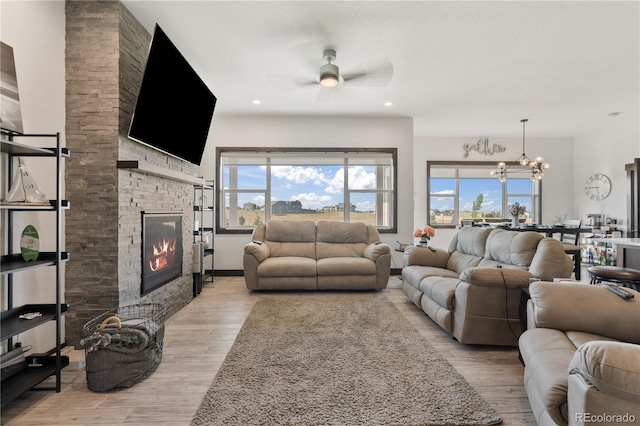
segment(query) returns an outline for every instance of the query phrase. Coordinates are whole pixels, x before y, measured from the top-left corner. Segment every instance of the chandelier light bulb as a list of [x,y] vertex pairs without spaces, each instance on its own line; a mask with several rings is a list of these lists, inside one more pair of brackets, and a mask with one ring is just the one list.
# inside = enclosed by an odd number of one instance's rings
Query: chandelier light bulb
[[550,164],[548,163],[543,163],[542,165],[542,169],[548,169],[550,168]]
[[500,169],[504,169],[506,166],[507,165],[503,162],[500,162],[499,161],[498,166]]

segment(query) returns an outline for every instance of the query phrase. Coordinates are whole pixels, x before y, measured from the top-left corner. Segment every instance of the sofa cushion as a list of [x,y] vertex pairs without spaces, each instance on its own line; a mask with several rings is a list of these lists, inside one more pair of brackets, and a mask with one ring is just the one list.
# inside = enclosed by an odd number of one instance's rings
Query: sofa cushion
[[597,341],[587,343],[579,347],[569,365],[569,372],[580,374],[592,384],[601,391],[619,398],[640,404],[640,346],[632,344],[619,342],[607,342]]
[[419,288],[425,295],[442,307],[448,310],[453,310],[454,304],[455,289],[458,281],[458,277],[451,278],[436,276],[432,276],[423,279],[420,284]]
[[450,245],[449,250],[451,253],[447,263],[447,269],[460,273],[465,269],[469,267],[477,266],[481,260],[485,253],[486,242],[488,237],[493,230],[489,228],[469,227],[463,227],[454,237]]
[[365,258],[343,257],[330,257],[332,258],[319,259],[317,262],[317,274],[320,276],[355,275],[376,275],[376,264],[370,260]]
[[452,278],[456,278],[460,275],[453,271],[446,269],[435,267],[414,265],[403,267],[402,272],[403,280],[416,288],[419,288],[421,282],[424,278],[432,276]]
[[366,225],[362,223],[326,222],[322,221],[317,224],[316,258],[321,259],[333,257],[356,257],[360,258],[364,256],[364,252],[369,244],[368,231]]
[[459,275],[461,273],[468,268],[478,266],[483,258],[472,254],[467,254],[461,251],[457,250],[452,252],[448,260],[447,265],[447,270],[453,271]]
[[534,232],[520,232],[497,229],[488,236],[486,245],[485,258],[507,264],[528,268],[536,252],[539,242],[544,238],[541,234]]
[[304,257],[272,257],[265,260],[258,265],[257,274],[260,277],[302,277],[317,276],[316,260]]
[[[551,328],[566,331],[576,331],[590,332],[599,335],[605,335],[615,339],[632,343],[640,343],[640,294],[630,289],[637,296],[632,299],[625,300],[608,291],[605,286],[595,286],[583,283],[567,283],[557,284],[541,282],[535,282],[529,288],[530,295],[534,306],[532,319],[537,327]],[[627,318],[627,321],[601,321],[609,316],[614,311],[619,318]]]
[[268,246],[271,257],[304,257],[312,259],[316,259],[316,224],[311,221],[270,221],[267,225],[265,231],[265,242]]
[[525,384],[528,393],[534,393],[540,400],[546,411],[557,425],[567,424],[567,401],[568,379],[567,368],[575,352],[575,347],[562,331],[550,329],[531,329],[521,335],[519,344],[522,357],[525,364]]

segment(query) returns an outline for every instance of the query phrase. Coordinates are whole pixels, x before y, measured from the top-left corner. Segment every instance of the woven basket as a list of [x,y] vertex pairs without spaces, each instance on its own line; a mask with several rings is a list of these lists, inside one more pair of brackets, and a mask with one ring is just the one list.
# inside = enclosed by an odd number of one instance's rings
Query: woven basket
[[160,304],[141,304],[122,307],[116,310],[108,311],[85,324],[83,328],[84,337],[81,342],[85,349],[86,357],[86,376],[89,389],[96,391],[107,391],[120,388],[130,387],[148,377],[160,364],[162,357],[162,348],[166,310],[165,306]]

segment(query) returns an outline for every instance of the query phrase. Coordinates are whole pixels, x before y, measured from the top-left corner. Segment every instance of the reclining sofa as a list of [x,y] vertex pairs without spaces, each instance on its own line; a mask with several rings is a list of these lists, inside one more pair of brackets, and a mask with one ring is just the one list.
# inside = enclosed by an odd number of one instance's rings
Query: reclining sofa
[[543,237],[540,233],[473,227],[464,227],[453,237],[448,250],[412,246],[405,249],[403,260],[403,291],[407,297],[441,327],[456,338],[461,343],[517,346],[518,338],[522,331],[519,317],[520,287],[528,286],[532,277],[550,281],[554,278],[568,278],[573,270],[573,263],[558,240]]
[[378,290],[386,288],[390,273],[391,254],[389,245],[380,242],[378,230],[373,226],[360,223],[329,222],[321,221],[317,223],[310,221],[270,221],[269,223],[257,225],[252,234],[252,242],[245,245],[243,262],[246,287],[251,290]]
[[580,283],[560,283],[536,282],[529,287],[530,299],[527,306],[527,330],[520,336],[519,345],[522,360],[525,365],[524,382],[529,401],[539,425],[589,425],[636,424],[640,419],[640,293],[630,289],[625,289],[635,297],[625,300],[607,290],[605,286]]

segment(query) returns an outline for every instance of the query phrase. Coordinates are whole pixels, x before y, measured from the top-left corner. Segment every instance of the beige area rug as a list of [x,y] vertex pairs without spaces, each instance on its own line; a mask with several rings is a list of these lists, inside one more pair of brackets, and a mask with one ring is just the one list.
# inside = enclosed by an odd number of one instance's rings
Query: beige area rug
[[305,293],[263,294],[252,310],[192,421],[193,425],[487,425],[501,423],[501,417],[428,342],[383,294],[371,292]]

